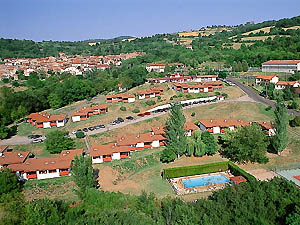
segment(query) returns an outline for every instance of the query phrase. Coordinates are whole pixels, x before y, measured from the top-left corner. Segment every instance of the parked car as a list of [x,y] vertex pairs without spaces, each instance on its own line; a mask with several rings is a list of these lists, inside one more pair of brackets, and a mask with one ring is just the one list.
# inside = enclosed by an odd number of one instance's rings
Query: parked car
[[135,119],[131,116],[129,116],[125,118],[128,120],[132,120]]
[[29,135],[28,137],[29,139],[33,139],[35,135]]
[[117,120],[113,121],[117,124],[121,123],[121,121]]
[[88,130],[92,131],[96,128],[93,127],[89,127]]
[[124,122],[124,119],[120,117],[118,117],[117,120],[121,122]]
[[30,142],[32,143],[40,143],[44,141],[41,139],[35,139]]
[[88,132],[88,129],[86,128],[81,129],[85,132]]
[[114,125],[118,124],[114,121],[110,123],[110,125]]
[[100,124],[99,127],[101,128],[105,128],[105,125],[104,124]]

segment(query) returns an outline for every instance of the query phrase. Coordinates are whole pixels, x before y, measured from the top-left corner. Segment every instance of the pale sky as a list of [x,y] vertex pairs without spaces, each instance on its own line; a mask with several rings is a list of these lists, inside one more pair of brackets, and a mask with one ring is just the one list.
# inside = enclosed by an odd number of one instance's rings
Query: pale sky
[[248,22],[248,21],[261,22],[267,20],[277,20],[283,18],[288,18],[300,15],[299,0],[243,0],[245,1],[237,0],[111,0],[107,1],[97,0],[0,0],[0,37],[7,38],[26,39],[38,41],[47,40],[69,40],[74,41],[102,38],[111,38],[124,35],[139,37],[144,36],[149,36],[159,33],[168,33],[194,29],[198,29],[204,26],[213,25],[235,25]]

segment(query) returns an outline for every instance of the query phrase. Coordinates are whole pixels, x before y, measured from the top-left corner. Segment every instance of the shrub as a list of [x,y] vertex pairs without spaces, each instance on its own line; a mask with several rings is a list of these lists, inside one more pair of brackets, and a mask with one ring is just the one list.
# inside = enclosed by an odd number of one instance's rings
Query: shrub
[[149,106],[155,105],[156,102],[153,100],[148,100],[144,103]]
[[195,116],[195,112],[192,112],[191,116],[194,117]]
[[288,108],[291,109],[298,109],[299,105],[298,106],[297,102],[293,101],[292,103],[288,105]]
[[270,111],[272,108],[273,107],[269,106],[265,108],[266,111]]
[[216,95],[221,95],[221,93],[219,92],[215,92]]
[[157,100],[158,99],[159,102],[161,100],[161,96],[158,96]]
[[179,99],[181,97],[183,97],[183,93],[180,92],[178,95]]
[[120,108],[121,111],[126,111],[126,107],[122,106]]
[[139,113],[141,111],[137,108],[136,107],[135,109],[131,111],[134,113]]
[[294,127],[299,126],[300,126],[300,116],[296,116],[293,120],[290,121],[290,126]]
[[228,94],[224,93],[222,93],[222,97],[223,96],[226,98],[228,98]]
[[83,131],[79,131],[77,132],[76,133],[76,138],[84,138],[85,136],[84,132]]
[[173,100],[173,97],[170,97],[170,100]]
[[189,166],[183,167],[179,167],[164,169],[164,178],[173,178],[187,176],[197,175],[216,172],[220,171],[224,171],[228,170],[228,162],[218,162],[216,163],[212,163],[203,165]]

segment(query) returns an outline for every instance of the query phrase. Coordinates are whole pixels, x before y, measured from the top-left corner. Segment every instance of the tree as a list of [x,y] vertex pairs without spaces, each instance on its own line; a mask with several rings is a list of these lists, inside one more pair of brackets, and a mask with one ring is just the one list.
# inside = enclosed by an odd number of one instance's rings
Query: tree
[[201,139],[205,146],[205,154],[209,155],[213,155],[218,152],[219,148],[217,143],[214,137],[210,132],[206,131],[201,134]]
[[269,144],[269,140],[263,131],[262,131],[260,126],[256,124],[252,124],[251,126],[238,127],[236,131],[229,132],[225,134],[222,138],[223,142],[223,149],[221,153],[224,156],[235,162],[245,163],[250,161],[251,162],[255,162],[264,163],[268,161],[268,159],[265,155],[267,151],[267,148]]
[[63,102],[61,98],[55,93],[51,93],[48,97],[49,104],[51,108],[55,109],[60,108],[63,104]]
[[290,126],[294,127],[299,126],[300,126],[300,116],[296,116],[293,120],[290,121]]
[[272,142],[273,147],[276,149],[279,154],[287,147],[288,143],[288,124],[289,122],[287,110],[284,104],[280,98],[277,98],[277,102],[275,106],[275,112],[274,110],[275,118],[275,123],[276,135],[273,137]]
[[200,157],[206,154],[206,146],[203,141],[202,138],[202,136],[200,132],[199,131],[195,131],[192,136],[192,137],[194,140],[194,156],[199,157]]
[[[182,107],[180,103],[176,102],[171,104],[170,113],[170,115],[166,122],[166,133],[165,135],[168,141],[167,147],[163,150],[169,154],[166,155],[171,156],[177,155],[177,157],[180,157],[186,150],[186,145],[187,143],[185,133],[185,125],[186,119],[182,111]],[[170,153],[171,150],[174,154]]]
[[61,131],[57,130],[58,131],[53,131],[47,134],[46,137],[45,146],[46,144],[46,150],[50,152],[52,154],[60,153],[62,150],[66,150],[71,149],[74,147],[74,141],[68,136],[68,132],[64,131]]
[[82,154],[79,159],[76,155],[74,161],[72,165],[72,177],[74,181],[78,188],[77,192],[79,196],[79,197],[83,198],[87,189],[92,188],[97,186],[97,181],[94,175],[94,173],[92,165],[92,160],[90,156],[84,157]]
[[0,198],[3,194],[7,194],[13,191],[20,191],[21,187],[20,183],[17,178],[16,174],[14,173],[10,170],[6,168],[2,170],[0,170]]
[[244,59],[242,62],[242,70],[243,72],[247,72],[248,70],[248,64]]
[[7,127],[3,125],[1,126],[0,127],[0,139],[4,139],[8,137],[10,132],[10,128]]

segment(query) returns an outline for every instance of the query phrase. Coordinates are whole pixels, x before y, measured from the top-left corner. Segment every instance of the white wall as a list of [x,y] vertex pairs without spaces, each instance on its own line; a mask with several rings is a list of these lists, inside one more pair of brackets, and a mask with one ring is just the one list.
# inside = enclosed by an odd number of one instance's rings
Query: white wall
[[188,130],[186,134],[188,136],[192,136],[192,130]]
[[276,76],[272,78],[270,82],[271,83],[272,83],[276,84],[279,80],[280,79]]
[[231,132],[232,131],[235,129],[234,126],[230,126],[229,128]]
[[39,170],[38,172],[37,170],[37,179],[46,179],[51,178],[60,177],[59,173],[59,169],[56,169],[56,172],[52,173],[49,173],[48,169],[46,174],[40,174]]
[[43,128],[50,128],[51,126],[50,127],[50,122],[43,122]]
[[217,134],[215,133],[219,134],[220,132],[220,127],[213,127],[213,133],[214,133]]
[[112,156],[112,160],[119,160],[120,158],[120,153],[119,152],[117,153],[113,153]]
[[156,140],[152,142],[152,147],[160,147],[160,145],[159,140]]
[[131,103],[131,102],[135,102],[135,98],[128,98],[128,102]]
[[72,122],[76,122],[80,121],[80,116],[72,116]]
[[155,97],[155,93],[151,93],[150,96],[150,98],[154,98]]
[[103,156],[100,156],[96,158],[92,157],[92,164],[103,163]]
[[138,143],[137,142],[136,147],[144,147],[144,143]]
[[138,95],[138,98],[141,99],[145,99],[145,94],[143,95]]
[[65,125],[65,120],[64,120],[61,122],[56,121],[56,123],[57,127],[61,127]]

